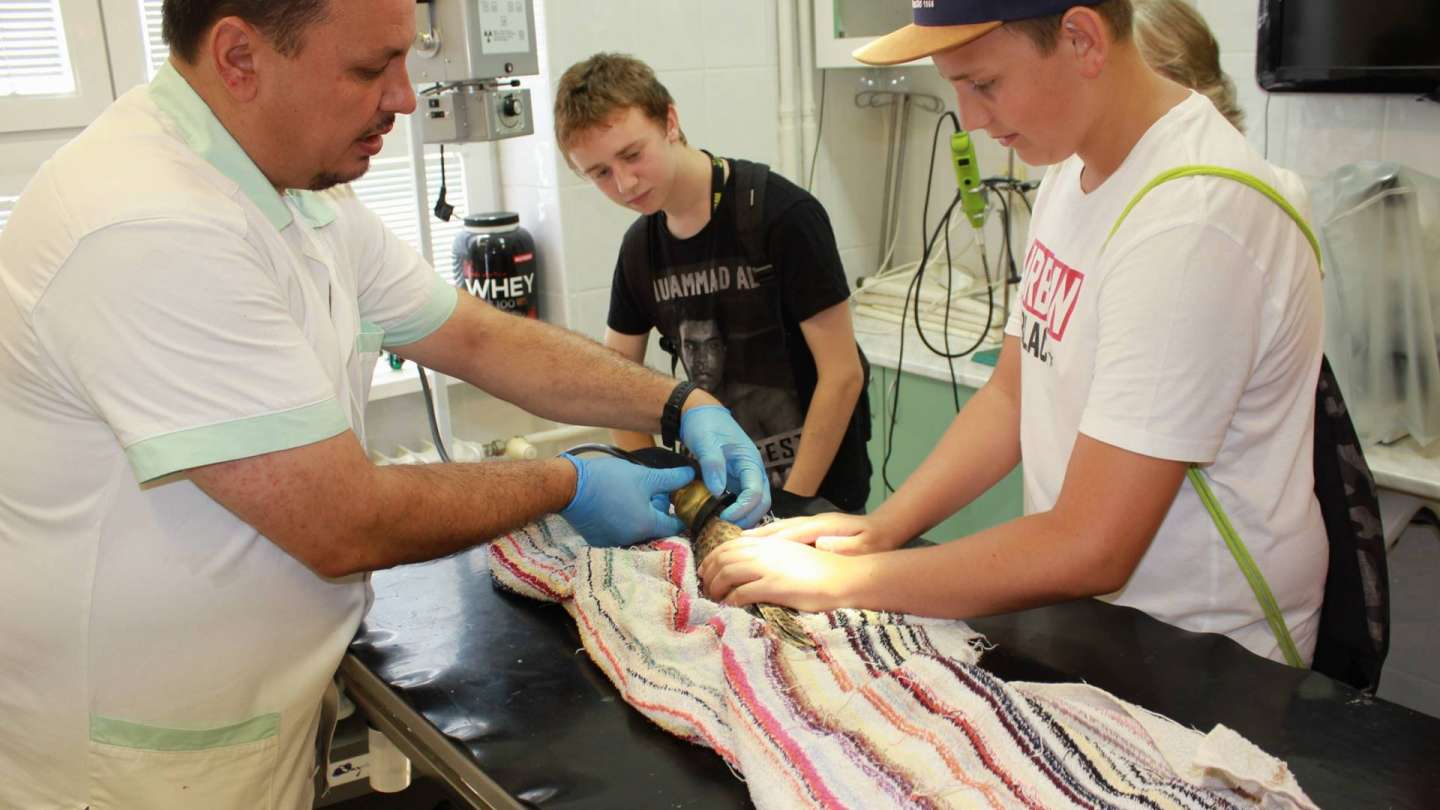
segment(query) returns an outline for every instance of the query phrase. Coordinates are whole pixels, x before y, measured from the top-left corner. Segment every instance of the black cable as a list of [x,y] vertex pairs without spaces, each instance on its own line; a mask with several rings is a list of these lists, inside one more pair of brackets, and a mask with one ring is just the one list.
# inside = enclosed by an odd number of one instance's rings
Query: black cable
[[813,183],[823,129],[826,95],[826,88],[828,73],[825,69],[821,69],[820,103],[817,118],[817,129],[814,148],[812,154],[810,167],[806,185],[806,192],[813,192]]
[[[942,323],[942,333],[944,337],[944,348],[947,355],[946,359],[952,390],[952,397],[956,414],[960,409],[959,388],[954,365],[954,358],[948,356],[951,350],[949,327],[953,296],[952,290],[953,280],[953,261],[951,252],[950,229],[947,225],[944,230],[946,281],[945,288],[946,292],[945,311]],[[919,322],[917,317],[917,330],[919,327]]]
[[935,161],[941,124],[948,118],[957,133],[962,130],[955,112],[947,110],[938,117],[935,128],[932,134],[932,149],[930,155],[925,195],[923,199],[922,214],[921,247],[924,252],[927,235],[930,231],[928,224],[928,211],[932,189]]
[[[916,321],[916,331],[926,348],[938,356],[949,358],[960,358],[974,353],[984,341],[993,323],[994,307],[994,291],[989,279],[988,264],[986,270],[986,284],[989,307],[985,329],[977,336],[977,341],[964,351],[956,353],[945,352],[932,345],[920,326],[919,315],[919,294],[914,296],[912,305]],[[932,248],[939,235],[938,231],[922,258],[916,273],[916,285],[923,274]],[[960,199],[958,190],[956,202],[951,204],[951,212]],[[982,248],[981,253],[983,265],[986,258]],[[943,225],[948,223],[950,213],[948,212]]]
[[567,449],[564,452],[574,455],[590,452],[596,452],[605,454],[642,466],[649,466],[648,464],[629,451],[610,445],[599,443],[584,443]]
[[1264,118],[1264,135],[1263,158],[1268,161],[1270,125],[1270,102],[1272,94],[1267,91],[1266,95],[1263,114]]
[[433,212],[436,218],[447,223],[453,215],[454,207],[447,202],[447,174],[446,170],[444,144],[440,144],[439,148],[440,166],[440,186]]
[[1011,212],[1008,200],[1008,194],[997,195],[1000,200],[1002,211],[1002,237],[1004,241],[1001,253],[1001,270],[1003,274],[1008,269],[1005,278],[1007,284],[1019,283],[1020,279],[1014,257],[1013,250],[1011,226]]
[[[929,241],[930,247],[926,247],[919,266],[907,289],[902,309],[896,367],[896,379],[884,454],[882,460],[882,482],[888,494],[895,490],[888,477],[888,464],[892,454],[895,429],[898,413],[901,373],[903,365],[905,342],[905,325],[911,298],[918,295],[918,284],[922,276],[922,272],[929,255],[930,249],[940,234],[938,229],[947,229],[954,210],[961,201],[962,196],[958,188],[936,231]],[[924,207],[928,210],[928,196]]]
[[425,402],[425,411],[438,456],[442,463],[449,463],[451,459],[447,452],[441,439],[439,430],[434,410],[434,401],[428,380],[427,369],[417,362],[416,365]]

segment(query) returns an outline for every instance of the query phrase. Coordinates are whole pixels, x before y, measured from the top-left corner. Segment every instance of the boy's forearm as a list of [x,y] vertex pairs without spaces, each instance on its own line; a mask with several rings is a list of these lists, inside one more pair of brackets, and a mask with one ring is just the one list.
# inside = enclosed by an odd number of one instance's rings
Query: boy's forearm
[[1104,584],[1094,575],[1098,567],[1088,558],[1090,545],[1065,542],[1063,528],[1050,512],[1016,519],[960,540],[936,546],[866,555],[847,589],[845,605],[943,618],[968,619],[1045,605],[1105,592]]
[[818,383],[807,412],[795,461],[783,488],[795,494],[810,497],[815,495],[833,463],[850,423],[861,389],[860,381],[835,380],[822,380]]

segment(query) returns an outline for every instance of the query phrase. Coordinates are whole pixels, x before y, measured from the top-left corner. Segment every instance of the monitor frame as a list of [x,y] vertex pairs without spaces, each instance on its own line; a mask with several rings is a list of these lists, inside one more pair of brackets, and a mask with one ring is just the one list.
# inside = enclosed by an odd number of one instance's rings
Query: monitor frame
[[1256,78],[1260,87],[1270,92],[1372,93],[1417,95],[1440,103],[1440,66],[1427,68],[1407,67],[1322,68],[1287,66],[1281,63],[1284,10],[1287,0],[1258,0],[1259,11],[1257,31]]

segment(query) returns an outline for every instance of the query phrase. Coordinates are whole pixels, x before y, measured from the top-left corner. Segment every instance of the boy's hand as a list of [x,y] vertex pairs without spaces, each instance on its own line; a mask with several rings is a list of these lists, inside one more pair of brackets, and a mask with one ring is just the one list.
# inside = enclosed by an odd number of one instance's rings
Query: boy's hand
[[821,551],[853,556],[893,550],[903,544],[904,538],[891,537],[877,526],[869,517],[836,512],[810,517],[799,517],[779,521],[745,531],[743,536],[779,539],[812,546]]

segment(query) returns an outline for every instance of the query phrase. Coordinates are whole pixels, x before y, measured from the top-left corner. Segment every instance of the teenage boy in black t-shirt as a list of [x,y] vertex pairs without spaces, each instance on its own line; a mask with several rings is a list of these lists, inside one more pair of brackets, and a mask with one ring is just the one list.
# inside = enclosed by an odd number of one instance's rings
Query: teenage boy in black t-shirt
[[[563,74],[556,92],[554,132],[565,159],[614,201],[643,215],[630,229],[616,267],[605,343],[636,362],[643,360],[651,328],[658,330],[691,380],[720,399],[759,447],[774,489],[777,514],[786,513],[787,494],[807,498],[818,494],[847,511],[862,511],[869,492],[870,467],[865,447],[870,427],[863,363],[854,339],[845,277],[827,215],[814,197],[782,177],[744,161],[713,156],[686,143],[672,97],[645,63],[624,55],[600,53],[573,66]],[[749,203],[751,192],[761,197],[763,216],[753,225],[740,222],[740,197]],[[652,444],[650,435],[616,433],[616,444],[631,448]],[[737,174],[763,178],[754,189],[737,187]]]

